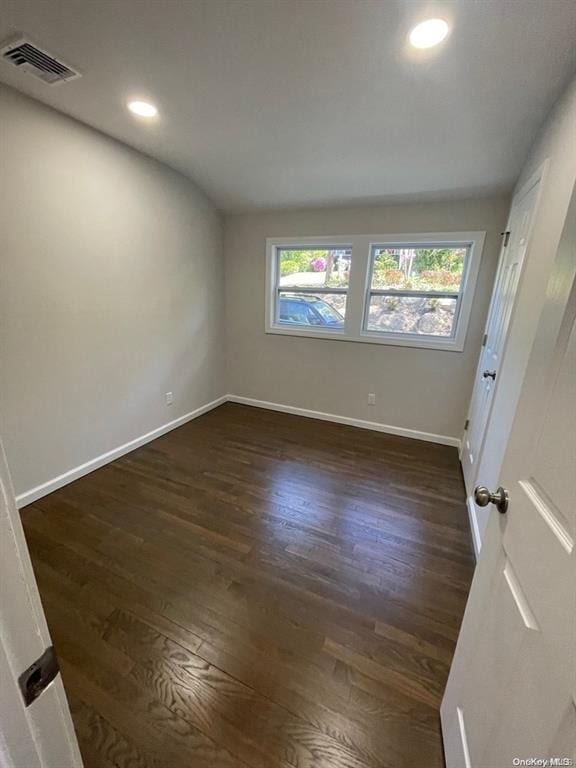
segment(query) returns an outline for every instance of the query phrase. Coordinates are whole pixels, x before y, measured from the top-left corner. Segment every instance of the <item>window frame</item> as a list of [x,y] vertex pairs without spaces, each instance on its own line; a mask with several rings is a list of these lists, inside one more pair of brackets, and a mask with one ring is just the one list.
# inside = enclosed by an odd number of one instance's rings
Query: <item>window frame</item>
[[[267,238],[266,243],[266,303],[265,330],[267,334],[294,336],[417,348],[462,352],[464,348],[486,233],[482,231],[466,231],[462,232],[449,232],[394,234],[285,238]],[[467,251],[461,285],[459,289],[453,333],[450,337],[410,334],[367,330],[370,296],[382,292],[386,294],[386,289],[372,289],[373,251],[379,247],[405,248],[410,247],[465,247]],[[279,252],[287,248],[320,249],[351,248],[351,260],[349,284],[347,289],[334,290],[322,287],[321,291],[328,293],[345,293],[347,297],[344,329],[312,328],[280,325],[275,318],[279,292]],[[315,293],[309,289],[300,289],[293,292]],[[429,296],[435,292],[422,292]]]
[[[267,238],[266,321],[266,333],[296,336],[307,336],[315,338],[345,338],[347,334],[348,307],[350,294],[350,282],[347,288],[335,287],[330,288],[322,287],[318,289],[301,287],[286,287],[283,291],[297,294],[326,293],[346,295],[347,303],[344,326],[342,329],[334,329],[315,327],[309,330],[304,326],[293,326],[279,324],[277,318],[277,303],[280,292],[279,277],[279,257],[282,250],[290,249],[295,250],[300,248],[310,250],[315,249],[350,249],[352,262],[354,249],[350,238],[334,237],[326,238],[316,237],[306,238]],[[352,264],[350,274],[352,276]]]

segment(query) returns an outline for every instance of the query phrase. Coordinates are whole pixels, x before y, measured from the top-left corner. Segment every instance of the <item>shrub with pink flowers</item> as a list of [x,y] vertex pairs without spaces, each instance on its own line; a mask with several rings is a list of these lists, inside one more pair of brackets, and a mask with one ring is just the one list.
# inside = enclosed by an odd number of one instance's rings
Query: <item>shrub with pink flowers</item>
[[314,272],[325,272],[327,264],[325,259],[321,257],[317,257],[311,261],[311,266]]

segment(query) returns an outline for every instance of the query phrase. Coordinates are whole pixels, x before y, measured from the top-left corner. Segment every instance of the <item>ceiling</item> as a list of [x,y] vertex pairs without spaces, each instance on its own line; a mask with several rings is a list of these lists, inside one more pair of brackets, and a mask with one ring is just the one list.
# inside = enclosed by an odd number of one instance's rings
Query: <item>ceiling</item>
[[[575,68],[576,4],[571,0],[463,0],[444,2],[405,0],[40,0],[0,0],[0,40],[18,30],[83,72],[83,78],[52,88],[0,61],[0,80],[145,152],[195,179],[221,209],[230,210],[486,193],[511,187],[542,121]],[[430,16],[442,16],[454,24],[450,38],[436,49],[417,53],[405,43],[412,24]],[[157,103],[161,117],[151,124],[140,121],[125,109],[126,100],[140,97]]]

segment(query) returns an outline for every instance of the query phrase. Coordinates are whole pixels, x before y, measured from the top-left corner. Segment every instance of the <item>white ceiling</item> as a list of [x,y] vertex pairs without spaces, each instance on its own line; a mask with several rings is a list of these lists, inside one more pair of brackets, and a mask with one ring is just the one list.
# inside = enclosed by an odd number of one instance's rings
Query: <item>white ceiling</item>
[[[405,0],[0,0],[0,40],[18,30],[83,72],[83,78],[58,87],[48,87],[0,61],[0,80],[153,156],[194,178],[220,207],[227,210],[387,199],[414,196],[468,194],[511,188],[537,130],[575,66],[576,4],[573,0],[452,0],[444,2]],[[452,20],[453,35],[437,49],[417,55],[406,47],[406,36],[413,23],[432,14]],[[162,118],[150,125],[137,120],[124,108],[129,97],[149,98],[158,104]]]

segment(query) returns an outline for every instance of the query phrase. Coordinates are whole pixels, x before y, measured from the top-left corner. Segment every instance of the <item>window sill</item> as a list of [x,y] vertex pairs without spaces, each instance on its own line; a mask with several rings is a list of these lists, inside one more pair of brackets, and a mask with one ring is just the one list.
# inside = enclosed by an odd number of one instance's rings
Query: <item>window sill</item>
[[265,329],[266,334],[336,341],[343,341],[355,343],[364,343],[389,346],[399,346],[420,349],[430,349],[444,351],[463,352],[464,342],[456,339],[441,339],[437,337],[417,337],[406,334],[406,336],[377,334],[363,331],[360,335],[349,334],[344,331],[329,331],[311,330],[296,328],[285,328],[277,326],[271,326]]

